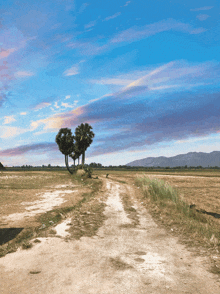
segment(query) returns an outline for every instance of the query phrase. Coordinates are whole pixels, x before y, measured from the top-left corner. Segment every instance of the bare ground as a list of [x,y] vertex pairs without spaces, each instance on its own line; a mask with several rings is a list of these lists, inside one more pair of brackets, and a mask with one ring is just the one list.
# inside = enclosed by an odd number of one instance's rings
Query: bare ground
[[[83,212],[89,215],[96,212],[91,211],[96,202],[105,205],[104,215],[105,220],[93,236],[85,235],[78,239],[74,230],[74,219],[69,219],[55,228],[57,234],[48,238],[39,238],[40,242],[35,244],[31,249],[18,251],[7,255],[0,259],[0,282],[2,294],[14,294],[21,293],[25,294],[48,293],[59,294],[78,293],[82,294],[95,293],[109,294],[114,293],[159,293],[188,293],[214,294],[220,293],[220,284],[217,276],[208,272],[209,261],[204,257],[196,256],[179,243],[177,238],[170,235],[164,229],[157,225],[135,195],[138,191],[135,187],[103,178],[104,184],[102,195],[98,194],[91,207],[87,206],[88,210]],[[69,232],[64,232],[69,228]],[[81,222],[85,222],[82,218]]]

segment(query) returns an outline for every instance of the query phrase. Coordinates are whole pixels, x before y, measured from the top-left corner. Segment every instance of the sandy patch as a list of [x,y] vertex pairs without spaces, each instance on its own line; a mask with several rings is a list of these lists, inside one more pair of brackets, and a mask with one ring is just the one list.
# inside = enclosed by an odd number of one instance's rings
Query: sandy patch
[[67,201],[62,197],[66,194],[70,194],[78,191],[76,190],[62,190],[58,191],[46,192],[44,193],[39,195],[38,197],[42,198],[41,199],[33,202],[23,202],[20,204],[25,206],[25,208],[26,212],[9,214],[8,216],[4,217],[3,216],[4,221],[16,221],[21,220],[26,217],[31,217],[51,210],[55,207],[58,206]]
[[57,225],[54,229],[56,230],[57,234],[58,235],[62,237],[66,237],[70,235],[68,231],[67,233],[67,231],[69,228],[68,224],[71,223],[71,218],[66,219],[63,223],[62,221],[62,223]]

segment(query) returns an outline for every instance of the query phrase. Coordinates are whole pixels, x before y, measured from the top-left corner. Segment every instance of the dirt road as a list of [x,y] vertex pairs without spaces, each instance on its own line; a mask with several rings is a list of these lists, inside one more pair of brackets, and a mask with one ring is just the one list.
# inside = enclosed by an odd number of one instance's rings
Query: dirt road
[[[206,259],[193,256],[183,245],[179,244],[177,239],[170,235],[156,224],[143,206],[135,197],[136,188],[109,180],[103,179],[105,187],[102,200],[106,203],[105,212],[106,220],[95,236],[91,237],[83,237],[79,240],[75,240],[68,236],[62,237],[62,229],[66,228],[66,223],[59,226],[59,233],[60,237],[40,238],[41,243],[36,243],[30,250],[19,250],[0,259],[0,293],[5,294],[33,294],[40,293],[67,294],[71,293],[78,294],[112,294],[118,293],[122,294],[161,293],[188,293],[215,294],[220,293],[219,282],[215,276],[206,270]],[[123,195],[127,195],[132,206],[124,208]],[[129,208],[132,214],[128,214]]]

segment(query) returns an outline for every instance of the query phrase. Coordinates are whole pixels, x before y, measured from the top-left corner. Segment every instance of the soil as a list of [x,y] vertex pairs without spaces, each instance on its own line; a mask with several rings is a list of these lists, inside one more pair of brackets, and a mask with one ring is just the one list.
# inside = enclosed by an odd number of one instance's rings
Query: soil
[[[173,236],[163,228],[156,224],[146,209],[141,203],[136,196],[139,192],[137,188],[131,185],[116,182],[110,179],[102,178],[104,184],[101,195],[98,192],[91,205],[84,206],[83,216],[79,215],[81,226],[84,222],[86,229],[90,219],[100,226],[92,236],[86,234],[78,238],[74,237],[74,226],[79,225],[73,217],[68,218],[62,223],[53,228],[55,232],[53,237],[41,238],[32,242],[33,247],[27,250],[20,249],[16,252],[8,254],[0,259],[0,282],[2,294],[38,294],[44,293],[63,294],[93,294],[97,293],[108,294],[114,293],[127,294],[137,294],[141,293],[166,294],[196,293],[205,294],[210,293],[215,294],[220,293],[220,284],[219,277],[208,271],[209,262],[205,257],[197,256],[191,252],[183,245],[178,242],[178,238]],[[97,220],[97,213],[94,208],[100,209],[97,203],[104,207],[103,215],[99,214],[102,222]]]

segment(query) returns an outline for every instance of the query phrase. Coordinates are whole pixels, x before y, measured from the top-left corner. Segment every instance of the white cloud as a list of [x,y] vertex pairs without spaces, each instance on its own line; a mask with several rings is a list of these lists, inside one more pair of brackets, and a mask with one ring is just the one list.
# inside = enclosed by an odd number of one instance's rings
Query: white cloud
[[131,2],[132,1],[127,1],[124,6],[124,7],[128,6]]
[[34,108],[35,112],[37,110],[40,110],[51,105],[51,103],[46,102],[42,102],[40,103],[36,106]]
[[72,66],[69,70],[68,68],[64,73],[65,76],[71,76],[79,74],[79,66],[77,65]]
[[66,95],[65,97],[65,101],[67,99],[69,99],[72,97],[70,95]]
[[2,127],[0,131],[0,138],[5,139],[7,139],[18,136],[19,135],[28,131],[29,131],[28,129],[24,129],[16,127],[10,127],[6,126],[8,127]]
[[55,102],[54,107],[58,109],[60,108],[57,103],[58,102]]
[[205,14],[200,14],[195,17],[197,18],[201,21],[203,21],[207,19],[209,17],[211,17],[209,15]]
[[8,124],[12,122],[16,121],[13,115],[11,116],[6,116],[5,115],[3,124]]
[[107,85],[115,85],[126,86],[132,82],[134,81],[130,79],[125,79],[121,78],[117,77],[119,78],[105,78],[98,80],[91,80],[92,83]]
[[85,25],[84,26],[85,29],[88,29],[95,26],[97,21],[95,20],[96,21],[92,21]]
[[75,108],[77,103],[79,102],[76,100],[75,100],[73,105],[72,105],[68,103],[63,103],[62,101],[61,106],[62,106],[66,108]]
[[21,112],[20,115],[26,115],[28,113],[26,112]]
[[115,18],[121,15],[121,12],[117,12],[119,13],[116,13],[113,15],[105,18],[103,21],[107,21]]
[[15,73],[15,76],[18,77],[25,77],[31,76],[35,75],[31,72],[23,71],[19,71]]

